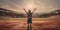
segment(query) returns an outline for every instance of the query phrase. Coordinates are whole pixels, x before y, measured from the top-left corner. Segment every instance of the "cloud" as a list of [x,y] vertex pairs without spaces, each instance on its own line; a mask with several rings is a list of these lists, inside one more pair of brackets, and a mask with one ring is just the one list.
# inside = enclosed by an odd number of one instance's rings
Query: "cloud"
[[57,9],[60,9],[60,0],[0,0],[0,7],[6,8],[5,7],[9,9],[13,9],[15,11],[19,11],[20,12],[24,10],[21,8],[26,8],[27,9],[32,8],[34,8],[32,9],[37,8],[37,11],[35,12],[48,12],[46,11],[50,12],[53,11]]

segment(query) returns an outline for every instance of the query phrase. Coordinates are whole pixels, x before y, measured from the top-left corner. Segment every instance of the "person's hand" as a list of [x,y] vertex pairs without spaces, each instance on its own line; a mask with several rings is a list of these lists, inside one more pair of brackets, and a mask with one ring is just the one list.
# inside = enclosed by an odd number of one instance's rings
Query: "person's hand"
[[24,10],[26,9],[24,8],[23,8]]

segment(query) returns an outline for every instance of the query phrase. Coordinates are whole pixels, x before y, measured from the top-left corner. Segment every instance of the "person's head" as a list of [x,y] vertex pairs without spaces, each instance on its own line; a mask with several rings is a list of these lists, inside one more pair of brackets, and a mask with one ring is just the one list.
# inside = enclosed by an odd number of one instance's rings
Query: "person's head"
[[32,10],[28,10],[29,14],[31,11]]

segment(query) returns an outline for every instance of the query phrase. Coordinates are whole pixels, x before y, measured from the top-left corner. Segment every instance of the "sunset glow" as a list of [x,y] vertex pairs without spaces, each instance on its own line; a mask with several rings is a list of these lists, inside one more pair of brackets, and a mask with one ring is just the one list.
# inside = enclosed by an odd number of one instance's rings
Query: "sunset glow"
[[30,3],[28,3],[26,7],[27,9],[31,9],[34,8],[34,4]]
[[37,11],[35,12],[46,12],[44,13],[54,11],[58,9],[60,9],[60,3],[59,5],[60,1],[60,0],[1,0],[0,3],[0,7],[2,8],[9,9],[13,11],[20,12],[24,12],[23,9],[24,8],[27,10],[31,9],[32,10],[35,8],[37,8]]

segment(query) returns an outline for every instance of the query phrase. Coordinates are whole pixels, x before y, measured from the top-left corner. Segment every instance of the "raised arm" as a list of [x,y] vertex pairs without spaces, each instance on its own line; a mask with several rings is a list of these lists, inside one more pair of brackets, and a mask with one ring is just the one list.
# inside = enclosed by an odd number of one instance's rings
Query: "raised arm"
[[25,8],[22,9],[27,13],[27,10],[26,12]]
[[33,14],[36,10],[36,7],[32,12]]

